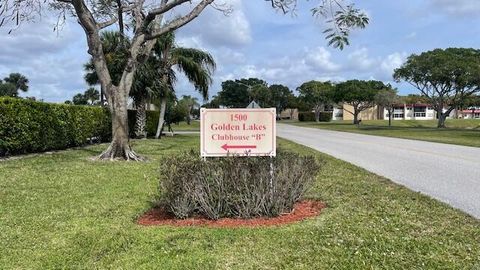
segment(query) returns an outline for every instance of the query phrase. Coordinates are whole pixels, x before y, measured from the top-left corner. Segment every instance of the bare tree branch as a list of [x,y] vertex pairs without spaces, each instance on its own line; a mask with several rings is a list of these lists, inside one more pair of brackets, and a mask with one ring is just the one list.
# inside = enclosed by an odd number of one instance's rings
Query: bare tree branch
[[98,23],[97,26],[100,30],[101,29],[105,28],[114,24],[118,21],[119,21],[118,18],[115,17],[110,20],[103,22]]
[[232,5],[231,5],[224,3],[219,4],[214,2],[211,5],[211,7],[218,11],[222,12],[225,16],[229,16],[233,12],[233,8]]
[[182,17],[180,17],[170,22],[158,30],[155,31],[150,34],[145,35],[145,40],[149,40],[154,39],[166,33],[177,29],[181,27],[196,18],[207,6],[211,4],[214,0],[203,0],[186,15]]
[[180,5],[186,2],[190,2],[190,0],[175,0],[168,3],[167,3],[164,5],[162,5],[158,8],[151,10],[148,14],[145,19],[144,25],[147,26],[154,20],[157,15],[164,14],[175,7]]
[[99,34],[99,29],[97,24],[91,12],[88,8],[83,0],[72,0],[72,4],[74,8],[78,18],[79,23],[84,30],[87,38],[88,48],[88,53],[92,56],[96,72],[100,81],[102,89],[106,90],[107,99],[111,97],[112,86],[112,82],[110,74],[108,70],[107,65],[103,51],[102,43]]
[[117,16],[119,24],[119,31],[123,38],[124,34],[124,29],[123,12],[123,6],[121,0],[116,0],[117,6]]

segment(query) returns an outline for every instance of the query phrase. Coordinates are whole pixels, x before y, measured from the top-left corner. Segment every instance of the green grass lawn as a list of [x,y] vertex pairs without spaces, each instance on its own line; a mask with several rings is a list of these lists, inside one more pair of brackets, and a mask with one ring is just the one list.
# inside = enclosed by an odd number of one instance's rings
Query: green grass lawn
[[448,119],[446,123],[448,128],[444,129],[436,129],[436,120],[401,120],[393,121],[392,127],[388,127],[388,121],[380,120],[373,120],[365,121],[358,127],[349,121],[334,121],[326,123],[287,121],[281,121],[284,123],[307,127],[319,128],[324,129],[357,133],[372,135],[403,138],[453,144],[480,147],[480,120]]
[[278,140],[281,147],[307,154],[314,154],[325,163],[314,188],[307,195],[327,203],[328,207],[318,217],[295,224],[280,227],[228,229],[157,227],[141,227],[135,223],[136,218],[149,208],[157,196],[158,180],[158,166],[161,160],[179,151],[198,147],[198,136],[178,136],[153,140],[144,140],[132,142],[136,151],[149,157],[149,163],[119,162],[95,162],[88,158],[99,154],[105,145],[34,156],[0,162],[0,269],[247,269],[480,269],[480,222],[444,204],[394,184],[383,178],[344,162],[284,140]]
[[188,122],[181,122],[177,125],[178,124],[171,124],[172,129],[175,131],[200,131],[200,121],[196,120],[192,120],[189,126],[187,123]]

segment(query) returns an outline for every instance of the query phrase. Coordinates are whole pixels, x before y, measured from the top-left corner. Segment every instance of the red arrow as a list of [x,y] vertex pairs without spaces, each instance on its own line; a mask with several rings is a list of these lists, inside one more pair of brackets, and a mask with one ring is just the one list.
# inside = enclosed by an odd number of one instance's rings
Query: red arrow
[[254,149],[258,147],[254,145],[231,145],[225,144],[220,147],[227,151],[230,149]]

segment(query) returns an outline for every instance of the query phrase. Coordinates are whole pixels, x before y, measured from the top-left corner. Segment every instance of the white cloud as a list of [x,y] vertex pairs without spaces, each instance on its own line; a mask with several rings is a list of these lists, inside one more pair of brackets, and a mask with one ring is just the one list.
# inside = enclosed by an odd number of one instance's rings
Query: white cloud
[[366,48],[361,48],[354,51],[348,55],[349,65],[352,69],[356,70],[360,70],[364,71],[372,69],[375,67],[377,61],[374,59],[369,57],[368,49]]
[[[381,80],[387,82],[391,81],[392,76],[394,69],[399,67],[405,60],[408,55],[404,52],[395,52],[383,57],[370,57],[367,48],[362,48],[358,49],[346,56],[341,56],[334,59],[327,49],[320,47],[313,48],[306,48],[299,52],[288,55],[281,58],[253,64],[251,63],[239,66],[229,71],[223,72],[215,78],[220,82],[226,80],[253,77],[263,79],[270,83],[280,83],[288,86],[293,90],[303,82],[311,80],[328,81],[333,81],[337,82],[349,79]],[[341,65],[342,62],[347,64]]]
[[176,37],[176,43],[179,47],[190,48],[204,49],[205,47],[203,44],[201,39],[197,36],[179,36],[181,37]]
[[479,0],[430,0],[431,5],[436,8],[446,11],[448,14],[456,16],[463,15],[471,15],[478,16],[480,9]]
[[386,74],[387,74],[391,77],[395,69],[400,67],[405,61],[407,57],[407,53],[404,52],[402,53],[397,52],[389,55],[382,61],[380,66],[382,71]]
[[331,61],[331,53],[328,51],[323,47],[318,47],[314,49],[307,49],[304,57],[305,61],[307,64],[324,71],[330,71],[328,72],[340,70],[339,69],[340,67],[341,66]]
[[32,96],[49,101],[61,102],[68,98],[71,98],[76,92],[84,91],[86,85],[83,79],[83,69],[82,65],[87,61],[88,57],[84,35],[80,27],[75,24],[66,24],[60,32],[53,32],[54,21],[46,18],[33,24],[25,24],[9,35],[2,33],[7,29],[0,29],[0,44],[2,44],[2,50],[0,50],[0,78],[6,77],[9,73],[16,72],[20,72],[28,78],[30,87],[28,93],[22,93],[23,96]]
[[219,54],[219,58],[221,58],[223,63],[236,64],[241,64],[245,63],[246,59],[245,55],[241,52],[229,49],[222,49]]
[[330,80],[337,80],[341,78],[337,76],[337,72],[341,69],[340,65],[334,62],[331,58],[331,53],[326,49],[322,47],[306,48],[302,50],[277,59],[275,58],[259,62],[254,64],[250,63],[235,67],[232,71],[217,75],[216,79],[220,81],[253,77],[263,79],[270,83],[278,83],[286,85],[292,89],[294,89],[307,80],[312,80],[316,79],[325,81]]
[[217,47],[222,46],[233,47],[243,46],[248,44],[252,41],[250,24],[244,12],[244,9],[241,0],[228,1],[228,5],[230,5],[233,11],[231,14],[226,15],[212,7],[208,8],[195,20],[179,30],[179,36],[184,37],[196,37],[204,44]]

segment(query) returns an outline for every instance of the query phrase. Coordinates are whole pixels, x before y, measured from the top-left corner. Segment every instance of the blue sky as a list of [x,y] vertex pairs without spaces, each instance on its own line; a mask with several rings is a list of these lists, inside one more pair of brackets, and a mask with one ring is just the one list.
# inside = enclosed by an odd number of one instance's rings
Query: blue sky
[[[401,94],[416,93],[414,89],[403,83],[399,84],[392,82],[391,76],[394,69],[403,63],[408,55],[436,48],[457,47],[477,47],[480,42],[480,6],[477,0],[423,0],[409,1],[355,0],[356,5],[370,15],[371,22],[367,29],[353,32],[351,36],[351,45],[342,51],[328,47],[322,32],[325,28],[323,21],[312,17],[309,9],[319,0],[299,0],[296,16],[284,15],[277,12],[264,0],[224,0],[234,8],[234,12],[227,17],[212,8],[208,9],[195,21],[178,31],[177,42],[180,46],[201,48],[211,52],[218,64],[210,94],[215,95],[220,89],[220,83],[225,80],[247,77],[256,77],[266,80],[269,84],[278,83],[285,84],[293,90],[303,82],[310,80],[325,80],[340,81],[350,79],[376,79],[391,83],[398,88]],[[21,72],[31,80],[28,96],[34,96],[50,102],[61,102],[88,88],[83,79],[82,64],[88,60],[85,37],[79,25],[72,18],[59,33],[53,31],[54,18],[44,17],[40,20],[24,25],[8,36],[5,28],[0,30],[0,79],[11,72]],[[179,76],[176,91],[178,95],[186,94],[199,96],[183,76]],[[182,10],[174,10],[170,17],[176,16]]]

